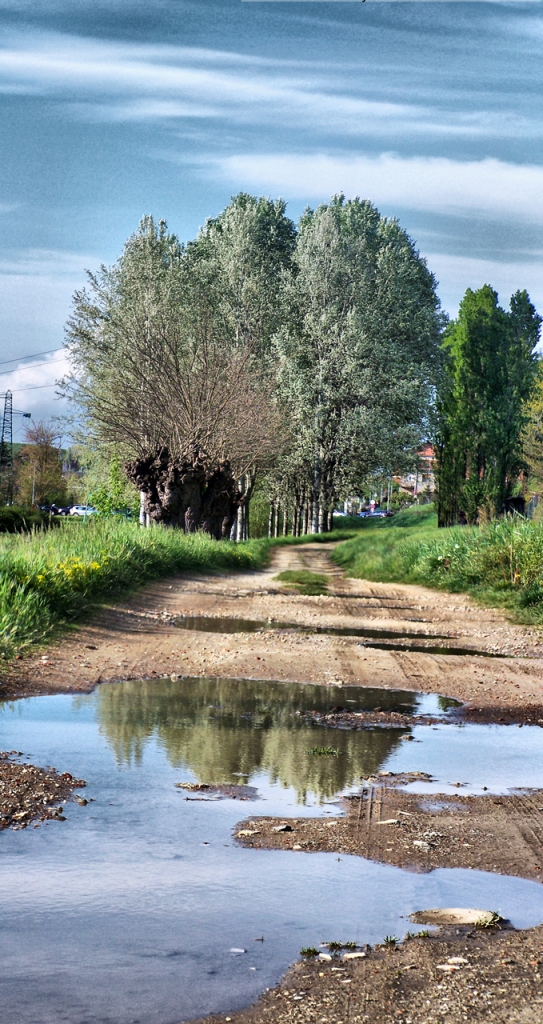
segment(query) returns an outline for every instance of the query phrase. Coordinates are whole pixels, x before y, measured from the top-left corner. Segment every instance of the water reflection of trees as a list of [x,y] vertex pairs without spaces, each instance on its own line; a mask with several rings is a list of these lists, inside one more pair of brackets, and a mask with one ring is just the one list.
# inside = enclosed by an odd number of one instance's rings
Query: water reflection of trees
[[[301,801],[310,792],[327,799],[379,768],[398,742],[401,734],[398,730],[380,729],[353,732],[341,730],[328,731],[301,721],[294,713],[299,710],[325,710],[345,700],[345,691],[332,687],[222,679],[183,679],[128,682],[100,688],[97,694],[99,728],[113,748],[120,764],[140,760],[146,743],[155,735],[173,765],[191,769],[199,781],[210,783],[233,782],[233,773],[267,772],[271,780],[294,788]],[[416,698],[410,693],[369,691],[348,691],[360,697],[359,706],[398,707],[399,702],[415,706]],[[309,755],[308,748],[331,745],[340,752],[338,756]]]

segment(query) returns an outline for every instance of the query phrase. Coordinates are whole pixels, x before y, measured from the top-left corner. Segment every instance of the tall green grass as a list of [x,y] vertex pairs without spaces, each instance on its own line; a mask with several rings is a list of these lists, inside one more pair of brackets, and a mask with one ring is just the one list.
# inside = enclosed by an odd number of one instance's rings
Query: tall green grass
[[392,520],[368,524],[358,536],[340,545],[332,554],[333,560],[345,569],[350,576],[385,582],[416,583],[453,592],[468,592],[487,604],[508,607],[520,621],[536,623],[543,622],[543,524],[527,521],[518,516],[508,517],[480,527],[461,527],[438,530],[436,518],[429,506],[399,514]]
[[143,531],[134,523],[110,519],[77,523],[65,522],[58,530],[22,536],[3,535],[0,539],[0,656],[5,659],[46,638],[56,627],[80,619],[93,604],[149,581],[184,570],[237,569],[258,568],[266,562],[269,544],[264,539],[238,544],[214,540],[203,534],[186,535],[178,531],[159,528]]

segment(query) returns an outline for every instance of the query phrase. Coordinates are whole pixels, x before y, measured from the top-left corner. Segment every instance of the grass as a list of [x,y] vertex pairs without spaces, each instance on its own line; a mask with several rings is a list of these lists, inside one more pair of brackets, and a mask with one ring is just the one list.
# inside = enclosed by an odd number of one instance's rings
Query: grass
[[3,535],[0,539],[0,657],[7,659],[44,640],[59,628],[82,618],[94,604],[153,580],[182,571],[257,569],[267,562],[269,548],[268,541],[256,540],[238,544],[214,540],[203,534],[186,535],[177,531],[158,528],[143,531],[135,523],[111,520],[89,520],[74,531],[70,523],[62,524],[57,530],[26,535]]
[[304,569],[298,570],[286,570],[280,573],[275,577],[278,581],[283,582],[289,587],[295,589],[301,594],[311,596],[324,595],[327,591],[328,577],[324,574],[309,571]]
[[331,557],[349,576],[384,582],[414,583],[448,591],[468,593],[487,605],[504,607],[519,621],[543,624],[543,524],[525,520],[518,516],[508,517],[480,527],[460,527],[438,530],[436,517],[431,506],[422,506],[400,513],[392,519],[366,523],[364,528],[354,537],[339,545]]

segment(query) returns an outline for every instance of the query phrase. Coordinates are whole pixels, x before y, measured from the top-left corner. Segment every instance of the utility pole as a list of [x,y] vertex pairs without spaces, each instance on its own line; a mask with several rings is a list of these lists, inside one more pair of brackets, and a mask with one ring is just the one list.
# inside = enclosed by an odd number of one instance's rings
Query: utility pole
[[0,444],[0,469],[2,489],[2,498],[5,494],[5,505],[11,505],[13,500],[13,416],[12,391],[7,391],[4,398],[4,406]]
[[4,406],[0,439],[0,498],[8,505],[13,504],[13,416],[14,412],[26,418],[30,418],[31,413],[23,413],[13,409],[12,391],[8,390],[5,394],[0,396],[4,398]]

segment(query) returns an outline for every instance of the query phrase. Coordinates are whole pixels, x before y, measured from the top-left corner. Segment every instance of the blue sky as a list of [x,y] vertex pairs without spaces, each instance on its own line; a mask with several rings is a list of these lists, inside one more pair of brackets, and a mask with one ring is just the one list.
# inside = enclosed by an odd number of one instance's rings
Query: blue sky
[[53,350],[14,373],[5,373],[18,363],[0,365],[0,385],[13,387],[15,404],[39,416],[54,412],[52,383],[63,367],[60,350],[72,292],[84,283],[84,268],[114,261],[144,212],[165,218],[182,239],[189,238],[239,190],[286,198],[291,216],[339,191],[373,200],[384,214],[400,218],[435,272],[443,305],[453,316],[466,287],[492,283],[505,304],[516,287],[526,287],[543,313],[543,5],[539,2],[514,3],[366,2],[244,2],[237,0],[73,0],[0,0],[0,127],[2,142],[0,169],[0,360]]

